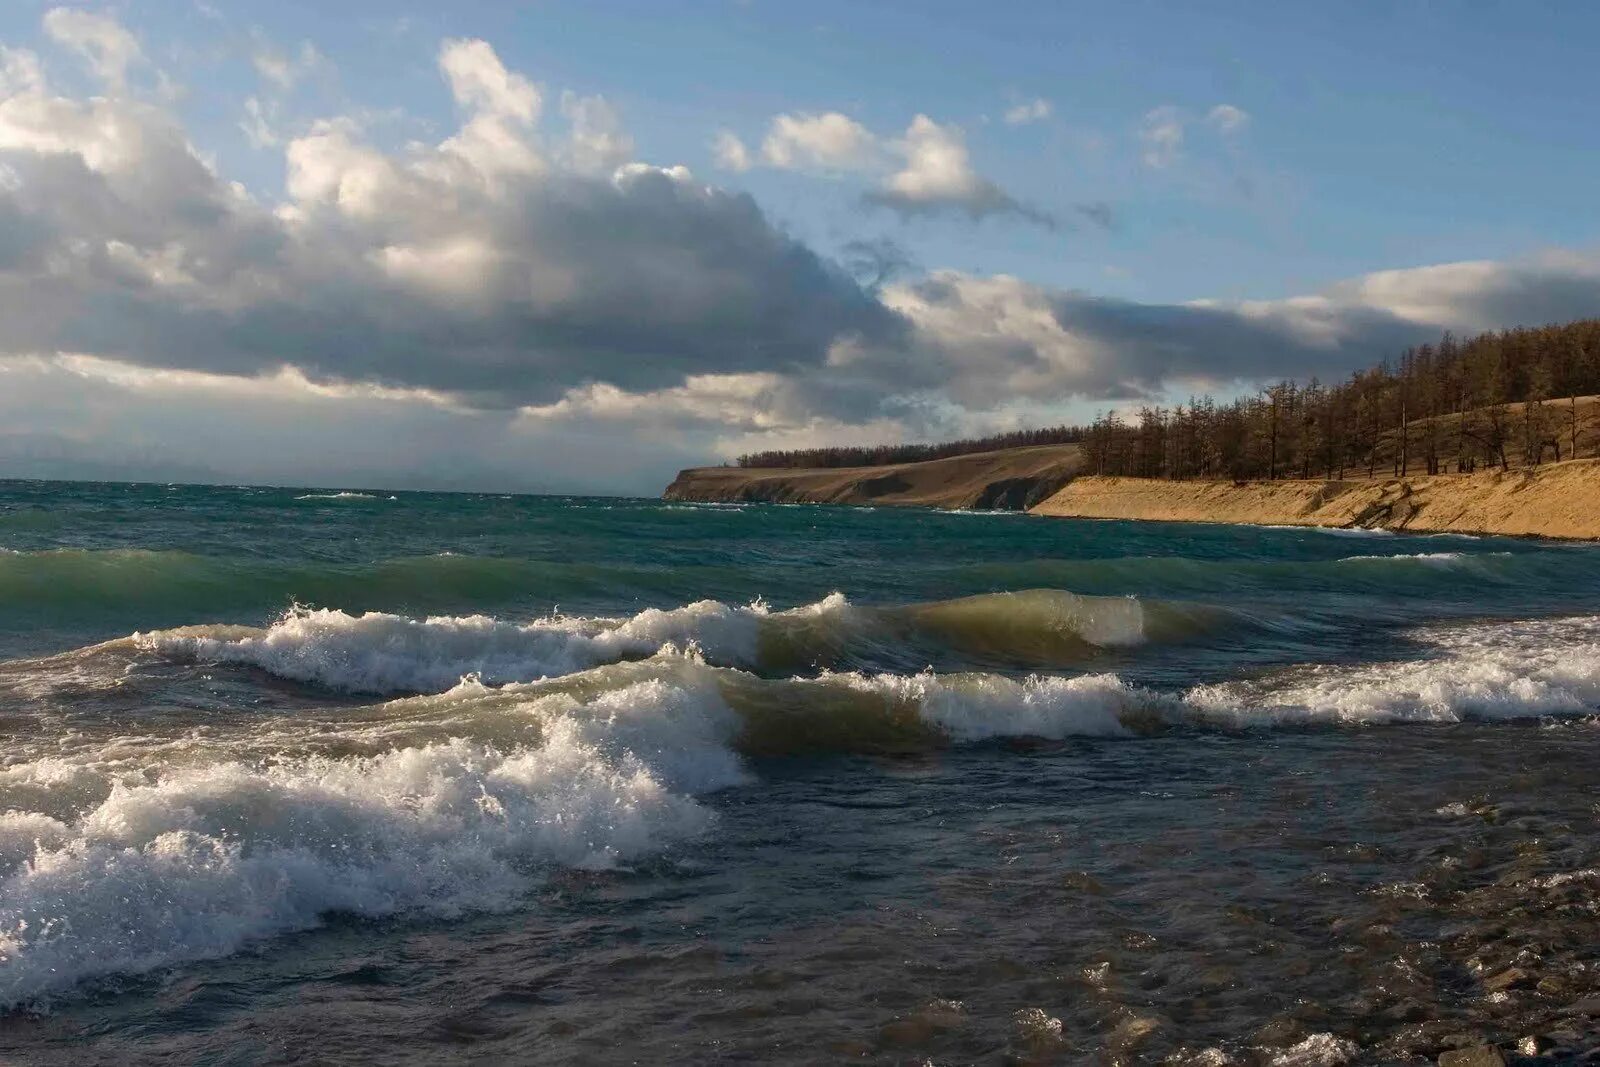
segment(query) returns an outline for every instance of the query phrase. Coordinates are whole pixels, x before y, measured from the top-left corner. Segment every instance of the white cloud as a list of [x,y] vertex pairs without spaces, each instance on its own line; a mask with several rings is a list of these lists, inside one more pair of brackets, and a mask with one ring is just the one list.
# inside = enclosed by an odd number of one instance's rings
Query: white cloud
[[[1141,147],[1141,157],[1146,166],[1156,169],[1168,169],[1182,158],[1188,128],[1194,121],[1193,115],[1174,105],[1157,106],[1145,114],[1137,131]],[[1204,122],[1225,142],[1242,134],[1250,122],[1250,115],[1239,107],[1224,103],[1213,106],[1204,114]]]
[[545,162],[528,135],[539,119],[543,100],[540,89],[523,76],[507,70],[491,46],[483,40],[449,39],[442,44],[438,63],[448,82],[457,106],[470,116],[456,135],[441,147],[470,164],[481,175],[492,178],[507,173],[529,173],[544,169]]
[[976,219],[995,214],[1014,213],[1032,220],[1054,225],[1046,215],[1022,205],[974,170],[960,127],[939,124],[919,113],[893,148],[904,161],[902,167],[884,178],[881,188],[870,197],[873,201],[909,214],[954,208]]
[[79,54],[89,64],[92,71],[115,93],[126,89],[128,68],[143,60],[143,52],[136,38],[113,17],[72,8],[57,7],[47,12],[42,23],[46,33],[55,42]]
[[560,111],[570,124],[570,135],[564,150],[568,165],[579,172],[593,174],[608,174],[633,157],[634,141],[623,127],[616,109],[601,95],[581,96],[566,90],[560,97]]
[[[859,122],[839,112],[781,114],[773,118],[761,146],[760,163],[773,168],[836,175],[850,173],[874,177],[876,185],[864,195],[867,202],[908,214],[928,214],[952,210],[976,219],[1008,213],[1052,227],[1055,223],[1046,213],[1022,204],[974,169],[963,131],[958,126],[938,123],[926,115],[917,114],[900,137],[881,138]],[[741,172],[756,162],[742,140],[724,130],[714,143],[714,153],[721,168]]]
[[46,83],[39,57],[31,51],[24,49],[15,49],[0,45],[0,97],[29,93],[41,93],[45,91]]
[[542,104],[542,95],[537,87],[525,77],[507,70],[492,47],[486,41],[474,39],[448,39],[442,44],[439,55],[439,66],[445,75],[457,105],[475,115],[512,119],[527,127],[537,121]]
[[326,66],[326,60],[310,41],[304,41],[294,53],[285,52],[258,35],[251,57],[252,63],[260,77],[279,93],[288,93],[307,75]]
[[[981,431],[1071,403],[1123,401],[1174,386],[1341,372],[1437,334],[1581,317],[1600,305],[1600,257],[1571,254],[1378,272],[1286,300],[1142,305],[1000,277],[920,273],[891,242],[856,242],[854,267],[866,286],[769,222],[752,196],[711,186],[682,167],[638,162],[615,111],[603,97],[563,94],[553,136],[541,126],[542,91],[480,41],[446,41],[438,69],[460,111],[458,128],[392,149],[347,115],[280,135],[267,94],[245,113],[262,145],[284,136],[285,198],[263,204],[218,173],[164,104],[120,94],[56,97],[26,53],[0,53],[0,451],[8,471],[153,476],[211,470],[217,478],[304,481],[304,471],[345,482],[551,488],[547,476],[618,488],[656,489],[669,466],[768,444]],[[975,168],[961,129],[919,114],[899,138],[838,122],[781,127],[789,157],[809,169],[853,166],[879,202],[903,211],[1027,212]],[[729,134],[724,161],[741,167],[766,160]]]
[[861,124],[838,111],[818,114],[782,114],[774,117],[762,145],[762,158],[767,165],[781,169],[816,169],[838,171],[859,171],[872,169],[880,165],[880,148],[877,138]]
[[1245,111],[1233,105],[1227,104],[1217,104],[1207,113],[1206,121],[1226,136],[1243,130],[1250,122],[1250,115]]
[[1158,169],[1169,167],[1179,158],[1184,140],[1184,124],[1180,110],[1171,105],[1164,105],[1146,112],[1137,134],[1143,146],[1141,158],[1147,166]]
[[1018,103],[1008,108],[1003,115],[1004,122],[1012,126],[1029,124],[1049,118],[1053,112],[1052,104],[1044,98],[1035,99]]
[[753,163],[750,151],[741,139],[730,131],[721,129],[714,138],[712,146],[714,163],[721,169],[741,173],[749,170]]
[[280,143],[280,139],[273,126],[275,109],[271,103],[264,104],[257,96],[247,97],[244,103],[244,117],[238,124],[251,146],[258,149],[274,147]]
[[[133,364],[247,375],[289,363],[319,382],[371,382],[439,390],[487,407],[548,401],[589,380],[637,390],[670,388],[691,374],[760,372],[820,365],[843,333],[887,337],[902,326],[840,269],[772,226],[750,198],[705,185],[684,169],[624,161],[629,142],[606,101],[569,95],[562,106],[573,128],[547,161],[538,145],[538,94],[531,81],[507,70],[484,42],[451,41],[440,52],[440,68],[462,110],[461,126],[438,143],[379,149],[349,117],[320,120],[284,144],[287,199],[262,205],[212,171],[169,112],[120,96],[75,100],[29,92],[0,100],[0,147],[7,168],[0,186],[0,353],[83,351]],[[267,107],[257,102],[252,133],[263,143],[276,136]]]

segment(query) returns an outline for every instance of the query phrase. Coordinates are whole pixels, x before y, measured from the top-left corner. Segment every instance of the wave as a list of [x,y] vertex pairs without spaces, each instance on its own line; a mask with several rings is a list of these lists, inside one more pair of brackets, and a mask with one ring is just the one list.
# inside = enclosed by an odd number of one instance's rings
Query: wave
[[374,494],[351,491],[341,491],[332,493],[316,493],[299,495],[293,498],[298,501],[320,500],[327,501],[350,500],[376,500],[380,499],[397,500],[397,496],[391,495],[384,498]]
[[1064,666],[1092,659],[1106,650],[1185,639],[1225,626],[1234,616],[1216,609],[1119,597],[1088,597],[1057,590],[1031,590],[901,606],[856,606],[838,592],[810,605],[776,613],[758,601],[742,608],[707,599],[669,610],[648,609],[628,618],[550,616],[519,624],[486,616],[412,618],[384,613],[351,614],[338,610],[295,607],[270,627],[204,626],[135,634],[132,641],[144,651],[168,659],[254,666],[284,678],[352,692],[380,693],[440,691],[469,675],[494,684],[567,674],[605,663],[648,657],[668,646],[692,648],[712,662],[773,672],[864,662],[926,663],[941,651],[957,651],[964,657],[1037,667]]
[[1409,635],[1425,654],[1421,658],[1395,663],[1308,666],[1275,672],[1260,679],[1199,687],[1183,698],[1202,720],[1243,726],[1319,723],[1373,724],[1409,722],[1454,723],[1469,720],[1523,719],[1560,715],[1593,715],[1600,711],[1600,616],[1423,629]]
[[[379,917],[408,911],[447,916],[514,906],[550,867],[603,868],[634,860],[706,832],[714,817],[693,795],[738,783],[745,773],[724,741],[733,728],[730,714],[700,693],[648,684],[607,691],[580,705],[570,698],[531,702],[527,712],[541,716],[538,741],[505,745],[459,738],[416,744],[373,755],[200,761],[126,775],[100,772],[90,756],[86,774],[103,778],[97,800],[55,812],[11,810],[0,817],[0,1007],[32,1003],[96,977],[227,955],[260,938],[315,926],[330,912]],[[0,788],[60,774],[62,768],[24,763],[6,769]]]
[[1496,559],[1513,559],[1511,552],[1468,553],[1456,552],[1432,552],[1428,553],[1399,553],[1380,555],[1360,555],[1340,558],[1337,563],[1356,563],[1364,565],[1403,566],[1411,564],[1447,568],[1480,567]]
[[[747,594],[748,572],[731,561],[672,568],[656,564],[536,560],[445,552],[364,562],[235,558],[173,550],[73,548],[0,552],[0,617],[31,627],[46,619],[105,633],[170,626],[200,618],[260,619],[294,601],[421,614],[457,610],[465,603],[481,610],[510,605],[679,601],[685,588],[718,600]],[[1461,552],[1459,560],[1440,567],[1447,553],[1362,554],[1372,562],[1213,559],[1161,556],[964,563],[951,568],[964,585],[1005,588],[1049,586],[1102,596],[1132,592],[1151,599],[1195,598],[1237,601],[1239,592],[1260,592],[1271,598],[1286,590],[1363,593],[1389,590],[1395,582],[1422,593],[1448,596],[1460,586],[1447,573],[1449,566],[1470,567],[1485,581],[1571,588],[1572,567],[1600,581],[1600,555],[1531,549],[1502,552]]]
[[1133,556],[1092,559],[1036,559],[1024,563],[987,562],[964,565],[960,570],[972,579],[1006,584],[1019,581],[1046,583],[1093,593],[1118,589],[1165,597],[1224,597],[1233,602],[1243,593],[1260,593],[1273,598],[1287,591],[1353,593],[1388,592],[1398,584],[1430,597],[1447,596],[1464,588],[1450,571],[1465,569],[1484,581],[1507,584],[1557,583],[1558,588],[1570,587],[1576,567],[1589,579],[1600,580],[1600,554],[1576,561],[1569,552],[1551,551],[1542,546],[1538,549],[1428,552],[1372,551],[1340,558],[1303,560],[1201,559],[1182,556]]
[[[0,1007],[37,1003],[94,978],[224,955],[267,936],[316,926],[328,913],[451,915],[516,906],[551,870],[634,864],[716,833],[712,794],[750,782],[766,758],[833,752],[900,752],[1008,738],[1122,738],[1191,730],[1240,730],[1593,714],[1600,699],[1599,617],[1430,629],[1410,635],[1423,657],[1397,664],[1307,666],[1180,692],[1134,686],[1113,673],[1013,678],[995,674],[825,672],[815,677],[765,678],[680,649],[537,681],[492,686],[470,678],[441,692],[307,714],[223,716],[201,730],[179,721],[158,738],[147,721],[131,739],[117,722],[79,732],[41,731],[18,735],[0,781]],[[734,619],[753,609],[700,610]]]

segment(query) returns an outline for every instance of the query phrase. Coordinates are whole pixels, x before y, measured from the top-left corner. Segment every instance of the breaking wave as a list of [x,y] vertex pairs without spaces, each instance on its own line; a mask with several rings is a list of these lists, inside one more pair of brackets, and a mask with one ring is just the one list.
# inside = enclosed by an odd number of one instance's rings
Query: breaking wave
[[709,599],[668,610],[648,609],[628,618],[553,616],[519,624],[484,616],[412,618],[377,612],[356,615],[337,610],[296,607],[267,629],[210,625],[136,634],[133,642],[146,651],[170,659],[254,666],[286,678],[352,692],[437,692],[470,675],[494,684],[563,675],[606,663],[648,657],[665,646],[694,647],[711,662],[775,672],[872,660],[922,664],[944,647],[968,656],[1036,667],[1064,666],[1087,660],[1105,650],[1196,636],[1228,624],[1233,615],[1214,609],[1117,597],[1088,597],[1057,590],[1034,590],[892,607],[858,607],[838,593],[806,606],[776,613],[759,601],[740,608]]
[[[378,496],[368,493],[349,491],[342,491],[330,493],[315,493],[299,495],[293,498],[298,501],[317,500],[378,500]],[[397,499],[391,495],[388,499]]]
[[[1173,731],[1498,719],[1593,713],[1600,704],[1600,617],[1443,628],[1409,635],[1421,654],[1405,663],[1302,667],[1180,692],[1141,688],[1110,672],[1018,678],[992,673],[826,671],[812,677],[771,677],[710,661],[710,649],[732,658],[759,647],[761,627],[782,616],[813,620],[856,609],[832,597],[793,614],[704,603],[621,621],[551,619],[531,628],[485,619],[418,620],[301,611],[268,631],[180,632],[142,637],[149,650],[245,661],[339,685],[438,685],[469,664],[518,672],[531,663],[575,668],[558,676],[492,686],[484,675],[385,703],[284,714],[222,713],[198,731],[192,722],[122,724],[18,734],[0,774],[0,1006],[35,1004],[93,979],[229,954],[261,938],[317,925],[328,913],[452,915],[517,906],[553,869],[614,867],[668,854],[716,831],[710,794],[751,781],[762,758],[833,752],[894,753],[1012,738],[1133,737]],[[655,644],[642,658],[581,668],[581,659]],[[955,612],[957,631],[980,606],[958,601],[899,610]],[[1100,619],[1107,640],[1134,636]]]

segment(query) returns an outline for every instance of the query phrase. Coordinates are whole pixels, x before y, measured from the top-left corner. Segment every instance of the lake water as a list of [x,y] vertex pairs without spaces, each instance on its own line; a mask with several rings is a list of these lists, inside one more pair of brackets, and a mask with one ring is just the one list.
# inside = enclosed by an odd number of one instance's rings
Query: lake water
[[1488,1040],[1556,1060],[1600,1047],[1600,725],[1600,547],[1505,539],[1048,519],[1030,516],[553,497],[8,482],[0,490],[0,1055],[24,1063],[705,1062],[1123,1062],[1324,1064],[1428,1060],[1455,1044]]

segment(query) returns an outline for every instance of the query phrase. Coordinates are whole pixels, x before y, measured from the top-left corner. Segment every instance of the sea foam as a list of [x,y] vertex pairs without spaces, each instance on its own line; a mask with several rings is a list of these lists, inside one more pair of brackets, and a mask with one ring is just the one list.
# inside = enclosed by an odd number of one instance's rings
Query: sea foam
[[332,609],[294,608],[266,630],[242,633],[232,627],[220,635],[202,626],[133,635],[135,643],[144,650],[170,658],[257,666],[278,676],[351,692],[379,693],[444,691],[469,674],[493,684],[566,674],[608,662],[651,655],[667,644],[695,644],[726,663],[749,664],[755,659],[759,620],[768,613],[760,603],[739,609],[709,599],[669,610],[649,609],[625,620],[558,616],[518,624],[483,616],[413,618],[378,612],[355,615]]
[[232,953],[256,938],[315,926],[329,911],[374,916],[413,911],[442,916],[514,906],[550,866],[603,869],[705,833],[713,817],[693,796],[743,781],[744,773],[728,741],[737,723],[711,689],[673,687],[657,681],[625,686],[581,702],[566,694],[528,701],[520,711],[541,721],[540,742],[508,748],[466,738],[398,748],[372,756],[223,761],[107,776],[102,799],[54,816],[12,809],[0,818],[0,1008],[31,1003],[100,975],[133,973]]

